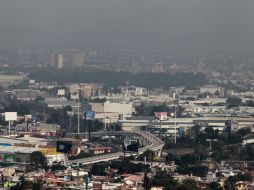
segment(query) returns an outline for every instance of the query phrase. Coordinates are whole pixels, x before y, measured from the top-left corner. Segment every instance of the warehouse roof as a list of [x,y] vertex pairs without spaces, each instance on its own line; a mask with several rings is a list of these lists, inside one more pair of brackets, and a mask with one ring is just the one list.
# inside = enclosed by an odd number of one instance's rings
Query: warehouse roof
[[20,153],[29,154],[35,151],[39,151],[40,150],[39,148],[27,147],[10,146],[0,146],[0,153]]

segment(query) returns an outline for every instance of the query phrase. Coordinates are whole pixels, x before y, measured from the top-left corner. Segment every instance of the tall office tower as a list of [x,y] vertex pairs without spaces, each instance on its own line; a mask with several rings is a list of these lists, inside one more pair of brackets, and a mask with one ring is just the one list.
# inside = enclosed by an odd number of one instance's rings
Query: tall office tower
[[76,51],[72,53],[72,66],[75,67],[80,67],[84,66],[85,62],[85,54],[84,52]]
[[64,58],[62,53],[59,53],[57,57],[58,57],[57,60],[57,68],[59,69],[63,68],[64,64]]
[[55,52],[51,54],[51,61],[50,59],[51,66],[53,66],[54,68],[56,61],[56,53]]
[[56,52],[58,53],[52,53],[51,58],[51,65],[58,68],[59,69],[63,68],[64,64],[64,57],[62,53]]
[[160,73],[164,72],[163,66],[162,63],[158,63],[152,68],[152,72],[155,73]]

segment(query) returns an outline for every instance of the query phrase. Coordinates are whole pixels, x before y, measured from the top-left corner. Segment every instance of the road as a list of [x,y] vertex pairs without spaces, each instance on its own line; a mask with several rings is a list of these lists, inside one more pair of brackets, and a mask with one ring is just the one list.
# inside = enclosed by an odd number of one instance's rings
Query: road
[[[148,132],[143,131],[141,132],[117,132],[113,134],[108,132],[102,132],[92,133],[92,135],[135,135],[140,136],[145,139],[148,143],[148,145],[144,147],[140,148],[138,154],[142,154],[145,151],[149,149],[153,150],[154,151],[161,151],[162,147],[164,146],[164,142],[160,140],[160,139]],[[81,159],[71,160],[66,161],[66,166],[71,165],[75,163],[80,163],[84,165],[106,161],[114,160],[120,158],[118,157],[124,156],[124,153],[122,152],[119,152],[115,153],[107,154],[95,156]],[[77,134],[72,134],[75,135]],[[78,134],[81,135],[83,134]]]

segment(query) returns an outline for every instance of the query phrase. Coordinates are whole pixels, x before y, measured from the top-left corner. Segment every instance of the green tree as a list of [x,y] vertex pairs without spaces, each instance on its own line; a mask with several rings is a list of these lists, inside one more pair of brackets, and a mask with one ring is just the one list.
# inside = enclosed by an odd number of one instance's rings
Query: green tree
[[242,137],[243,137],[251,133],[251,129],[248,127],[244,128],[242,128],[237,131],[238,134]]
[[184,165],[192,164],[192,165],[197,163],[198,158],[197,157],[195,154],[184,154],[186,155],[182,155],[181,158],[181,164]]
[[61,119],[61,117],[60,113],[56,112],[51,114],[49,120],[48,118],[47,123],[54,124],[59,124]]
[[39,166],[44,167],[46,164],[46,157],[39,151],[34,151],[36,152],[32,152],[30,156],[31,162],[33,164],[37,166]]
[[157,171],[155,176],[153,178],[151,182],[152,185],[155,186],[159,186],[164,187],[165,190],[171,190],[175,189],[175,188],[177,185],[177,181],[173,179],[173,177],[166,172],[164,171]]
[[204,130],[207,137],[208,138],[214,138],[214,134],[215,132],[213,128],[211,127],[206,127]]
[[155,157],[155,152],[149,149],[147,150],[142,154],[139,156],[139,160],[144,160],[145,156],[148,161],[154,161]]
[[143,181],[143,185],[142,185],[144,189],[145,190],[150,190],[151,188],[151,182],[148,176],[147,177],[147,172],[145,172]]
[[231,127],[229,126],[227,126],[224,130],[228,137],[232,136],[231,135]]
[[120,174],[128,172],[127,173],[147,172],[151,171],[150,170],[150,168],[148,164],[137,163],[137,164],[131,162],[129,161],[131,160],[126,158],[121,161],[117,161],[111,162],[110,168],[111,167],[113,169],[118,169],[118,173]]
[[232,97],[228,97],[226,101],[227,106],[230,107],[239,107],[241,105],[242,101],[242,99],[235,96],[230,96]]
[[235,188],[236,182],[241,181],[252,181],[252,179],[251,175],[247,173],[246,174],[242,174],[240,173],[234,176],[230,176],[224,183],[224,189],[227,190],[235,190]]
[[42,188],[42,184],[34,182],[32,184],[32,190],[41,190]]
[[199,158],[199,162],[201,159],[205,159],[209,154],[207,147],[208,146],[206,146],[202,144],[197,144],[199,145],[195,146],[195,152],[198,156]]
[[193,135],[195,139],[198,135],[199,136],[201,130],[201,126],[199,125],[194,125],[191,129],[192,137]]
[[104,103],[108,100],[105,98],[96,98],[90,101],[92,101],[93,102],[100,103]]
[[224,183],[224,189],[227,190],[235,190],[235,186],[236,180],[233,176],[230,176]]
[[104,163],[96,163],[92,165],[91,171],[92,175],[94,175],[105,176],[106,174],[106,169],[108,166],[108,164]]
[[17,112],[18,115],[21,115],[30,114],[30,108],[24,103],[12,102],[9,106],[4,109],[5,112]]
[[246,105],[249,107],[254,107],[254,101],[252,100],[246,100]]
[[151,111],[153,115],[155,111],[156,112],[169,112],[170,111],[168,106],[164,103],[164,104],[156,106],[154,106],[152,107],[152,111]]
[[178,166],[177,171],[181,174],[192,174],[196,176],[203,177],[205,177],[206,176],[208,172],[208,168],[205,166],[191,166],[181,165],[183,166]]
[[10,190],[19,190],[28,189],[37,190],[41,190],[42,188],[42,184],[38,182],[34,181],[31,181],[24,178],[24,176],[21,176],[20,179],[20,183],[15,186],[11,187]]
[[177,159],[175,155],[171,153],[168,153],[165,158],[167,163],[168,162],[176,161]]
[[59,164],[51,166],[51,171],[54,171],[52,172],[59,170],[65,170],[67,167],[63,165]]
[[223,189],[220,185],[219,183],[215,182],[211,182],[208,187],[207,190],[223,190]]
[[182,186],[189,190],[199,190],[199,188],[195,180],[191,179],[187,179],[183,180]]
[[[71,82],[87,82],[100,83],[102,82],[109,86],[119,86],[125,84],[127,80],[134,85],[141,86],[147,88],[155,88],[159,86],[162,87],[167,88],[171,86],[182,86],[180,85],[189,86],[199,86],[207,83],[207,79],[205,75],[200,73],[195,74],[191,73],[178,73],[174,74],[164,73],[143,73],[135,74],[127,72],[123,72],[107,71],[103,69],[96,69],[78,68],[80,69],[72,68],[64,68],[60,70],[50,67],[45,68],[31,69],[29,77],[34,78],[35,80],[48,82],[52,81],[56,81],[60,84]],[[56,90],[50,94],[56,94]]]
[[63,111],[67,112],[68,111],[72,111],[72,107],[68,105],[69,106],[64,107]]
[[191,190],[189,189],[188,189],[182,185],[181,185],[177,187],[173,190]]
[[35,99],[36,104],[37,103],[41,101],[44,101],[46,99],[40,96],[37,96]]
[[249,160],[254,160],[254,144],[247,144],[246,147],[246,152]]

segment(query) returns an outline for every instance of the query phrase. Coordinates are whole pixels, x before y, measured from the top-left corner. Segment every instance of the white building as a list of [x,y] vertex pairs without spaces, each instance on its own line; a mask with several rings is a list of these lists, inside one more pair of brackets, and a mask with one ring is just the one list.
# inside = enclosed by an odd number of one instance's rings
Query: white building
[[205,85],[201,87],[200,88],[200,93],[208,93],[215,94],[213,93],[217,92],[221,93],[223,90],[223,88],[213,85]]
[[60,153],[56,154],[46,154],[45,156],[47,160],[47,164],[50,165],[54,165],[52,164],[56,162],[58,163],[62,162],[64,163],[66,159],[65,155]]
[[1,74],[0,77],[0,82],[4,84],[12,84],[23,81],[23,80],[27,79],[27,76],[24,74],[11,75]]
[[133,104],[132,102],[127,103],[125,102],[120,102],[114,103],[107,101],[103,103],[90,103],[93,112],[94,111],[96,113],[95,116],[96,119],[100,119],[104,121],[107,120],[106,122],[115,122],[121,117],[131,116],[134,111]]
[[223,113],[225,111],[226,107],[227,106],[192,106],[188,108],[192,113]]
[[67,106],[71,106],[72,108],[76,108],[80,107],[80,103],[78,102],[73,101],[69,101],[65,98],[46,98],[44,102],[46,103],[48,107],[56,109],[61,109]]
[[70,86],[69,84],[69,89],[70,93],[76,93],[80,90],[80,86],[77,84],[71,84]]

